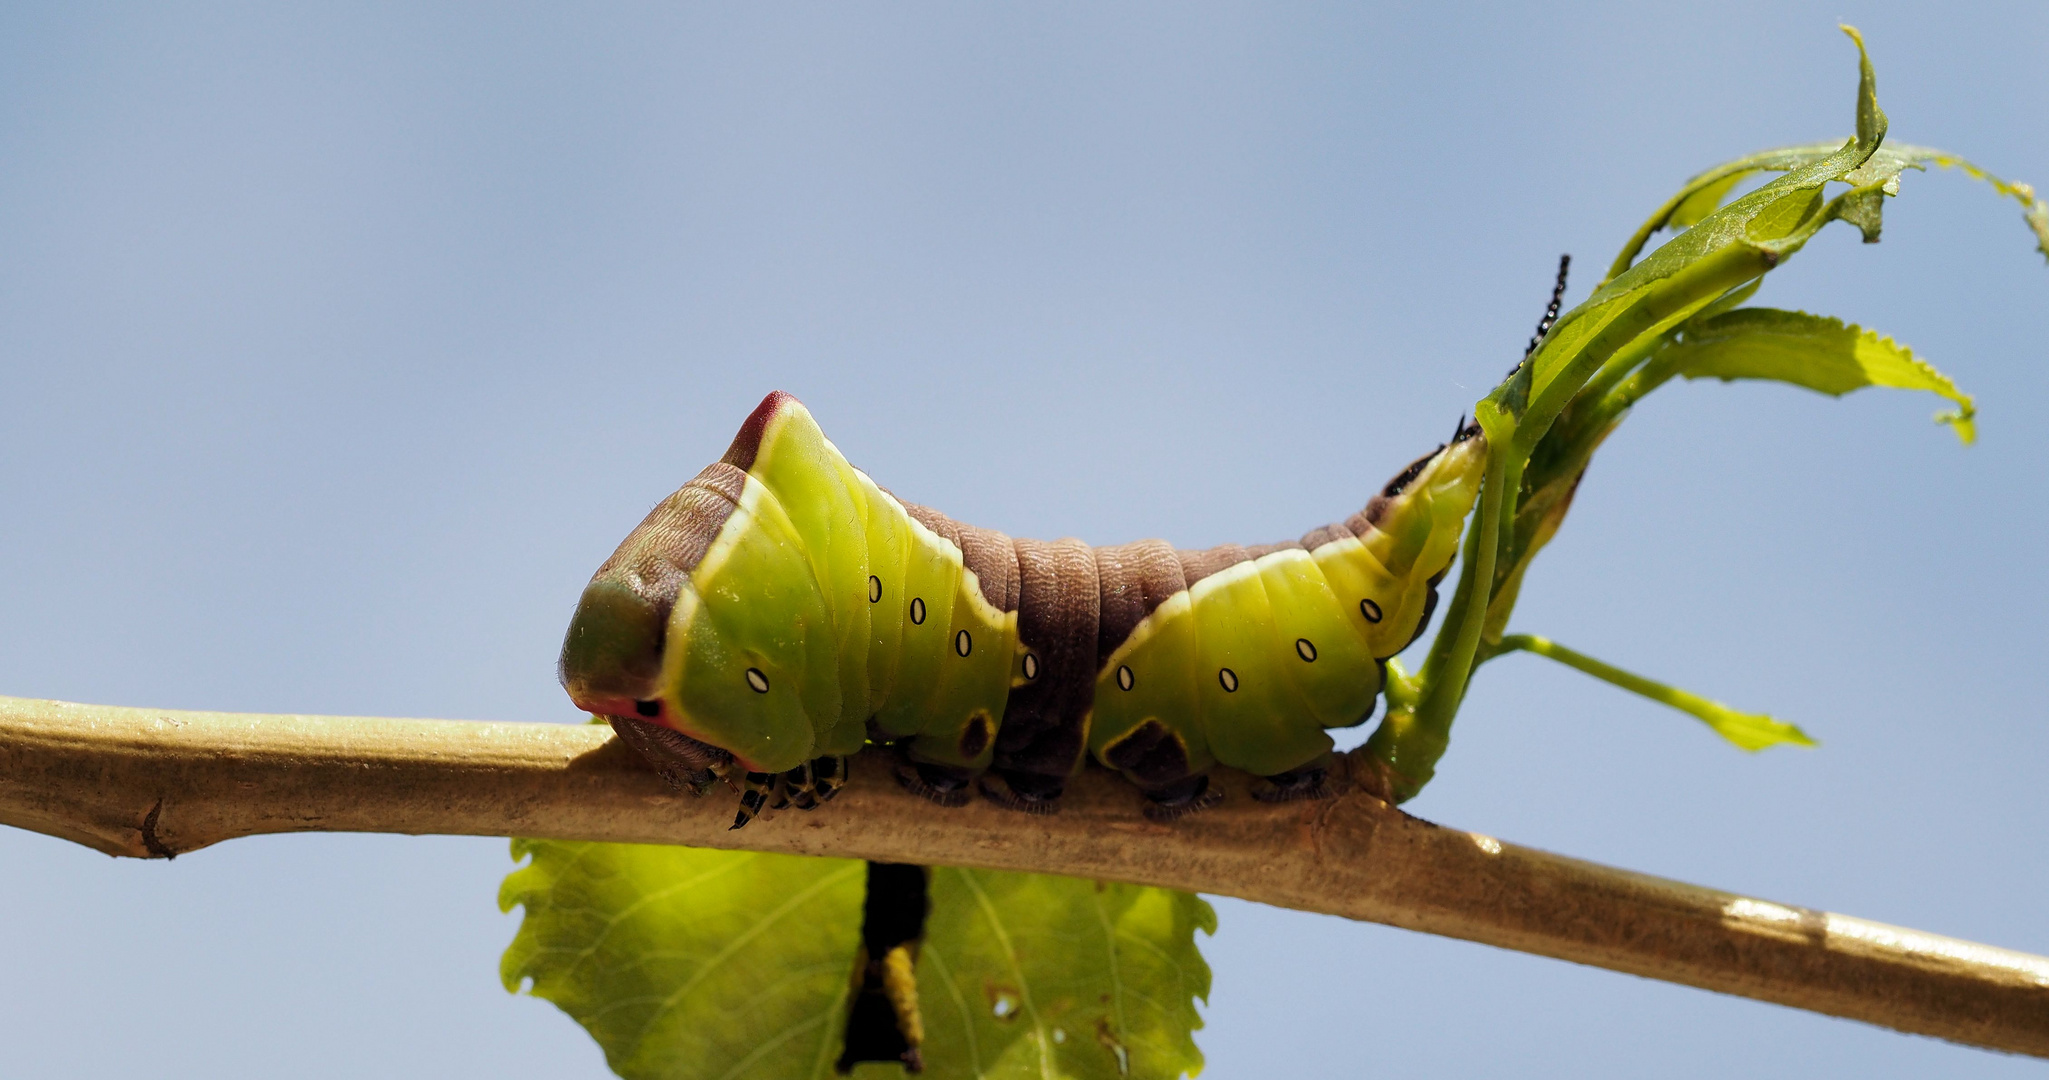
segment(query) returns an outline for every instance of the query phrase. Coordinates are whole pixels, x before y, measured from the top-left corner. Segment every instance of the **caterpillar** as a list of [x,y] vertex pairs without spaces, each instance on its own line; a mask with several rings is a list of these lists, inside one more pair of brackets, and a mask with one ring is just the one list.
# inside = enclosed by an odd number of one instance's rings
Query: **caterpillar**
[[1386,679],[1386,662],[1424,632],[1479,487],[1486,454],[1479,426],[1461,423],[1451,441],[1403,468],[1360,512],[1282,543],[1180,551],[1157,539],[1110,547],[1012,538],[898,499],[849,463],[796,398],[777,390],[753,410],[724,456],[655,507],[588,582],[565,637],[558,673],[575,706],[607,721],[673,785],[701,794],[718,778],[741,788],[736,830],[767,808],[816,808],[845,783],[849,757],[871,742],[896,747],[898,781],[941,805],[963,805],[973,788],[1010,809],[1048,813],[1089,756],[1136,785],[1147,817],[1167,820],[1214,803],[1208,770],[1219,764],[1256,775],[1261,799],[1312,797],[1328,793],[1333,730],[1370,720]]

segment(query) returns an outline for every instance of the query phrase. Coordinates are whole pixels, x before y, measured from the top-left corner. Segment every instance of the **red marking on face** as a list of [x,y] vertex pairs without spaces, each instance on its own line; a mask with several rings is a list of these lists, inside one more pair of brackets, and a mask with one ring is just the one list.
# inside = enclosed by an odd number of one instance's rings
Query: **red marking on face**
[[[639,700],[623,697],[594,695],[582,697],[572,696],[572,700],[578,709],[603,717],[619,717],[639,720],[669,728],[711,746],[718,746],[713,741],[684,723],[680,714],[665,701],[656,700],[661,711],[651,716],[639,710]],[[750,771],[758,771],[753,763],[735,755],[734,760]]]
[[637,708],[637,702],[631,698],[593,695],[580,697],[572,694],[572,699],[577,708],[583,711],[602,716],[617,716],[629,718],[654,719],[658,718],[642,717]]

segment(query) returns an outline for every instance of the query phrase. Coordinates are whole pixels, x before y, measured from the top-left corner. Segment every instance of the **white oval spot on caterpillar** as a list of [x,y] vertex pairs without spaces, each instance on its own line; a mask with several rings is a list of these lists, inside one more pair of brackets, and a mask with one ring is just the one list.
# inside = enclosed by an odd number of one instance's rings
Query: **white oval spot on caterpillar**
[[1039,670],[1039,661],[1035,654],[1028,652],[1024,655],[1022,662],[1023,675],[1028,680],[1036,680]]
[[912,622],[916,625],[922,625],[926,616],[926,607],[922,598],[913,598],[909,609]]
[[767,678],[758,668],[746,668],[745,677],[748,684],[756,693],[766,693],[769,689],[769,684]]
[[1305,638],[1298,638],[1295,643],[1295,649],[1299,657],[1306,662],[1314,662],[1317,658],[1317,652],[1312,642]]
[[963,629],[957,632],[954,642],[954,649],[959,656],[964,658],[970,655],[972,648],[972,640],[968,630]]
[[869,598],[871,603],[875,603],[880,601],[882,594],[882,584],[877,576],[871,575],[869,578]]
[[1235,692],[1239,686],[1238,677],[1229,667],[1219,669],[1219,681],[1226,692]]
[[1116,680],[1119,688],[1125,691],[1129,691],[1133,688],[1135,680],[1131,669],[1125,665],[1120,665],[1116,674]]
[[1384,613],[1378,604],[1370,598],[1360,600],[1360,610],[1368,622],[1377,624],[1383,619]]

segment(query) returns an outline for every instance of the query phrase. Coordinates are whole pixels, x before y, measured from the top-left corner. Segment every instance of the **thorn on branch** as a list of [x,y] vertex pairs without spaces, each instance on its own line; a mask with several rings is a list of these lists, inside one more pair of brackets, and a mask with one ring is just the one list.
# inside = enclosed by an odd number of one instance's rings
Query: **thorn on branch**
[[167,860],[175,859],[177,853],[162,842],[156,832],[157,825],[163,805],[161,796],[152,807],[143,820],[140,831],[143,844],[151,857]]

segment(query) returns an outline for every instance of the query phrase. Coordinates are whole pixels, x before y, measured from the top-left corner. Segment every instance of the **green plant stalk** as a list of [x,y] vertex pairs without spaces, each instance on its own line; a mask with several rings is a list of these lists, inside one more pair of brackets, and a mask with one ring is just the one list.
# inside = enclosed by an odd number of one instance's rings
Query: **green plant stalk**
[[[1493,597],[1497,555],[1511,541],[1522,478],[1535,448],[1573,396],[1598,372],[1607,359],[1645,336],[1658,334],[1732,290],[1769,271],[1780,259],[1748,243],[1717,252],[1655,283],[1627,289],[1638,294],[1623,303],[1590,338],[1581,336],[1578,352],[1526,407],[1522,404],[1558,332],[1504,384],[1476,406],[1476,415],[1488,438],[1488,468],[1458,584],[1439,633],[1417,678],[1422,688],[1414,711],[1391,709],[1365,747],[1397,803],[1414,796],[1434,776],[1435,766],[1449,746],[1450,730],[1476,665]],[[1604,307],[1616,300],[1596,296],[1574,314],[1578,315],[1602,299]]]
[[1479,582],[1490,581],[1502,531],[1499,525],[1505,500],[1503,493],[1519,482],[1520,467],[1511,478],[1508,459],[1490,449],[1488,468],[1482,487],[1476,524],[1467,534],[1465,561],[1446,620],[1421,670],[1403,686],[1402,701],[1390,693],[1388,713],[1367,742],[1365,752],[1387,789],[1383,793],[1398,803],[1412,797],[1433,777],[1435,765],[1448,747],[1450,726],[1474,667],[1487,604],[1472,601]]
[[1387,672],[1384,693],[1390,709],[1413,710],[1420,697],[1420,685],[1397,658],[1390,658],[1387,662]]
[[1537,635],[1515,634],[1504,637],[1496,648],[1490,649],[1490,656],[1516,651],[1527,651],[1553,660],[1611,684],[1677,709],[1698,715],[1711,702],[1685,691],[1625,671]]

